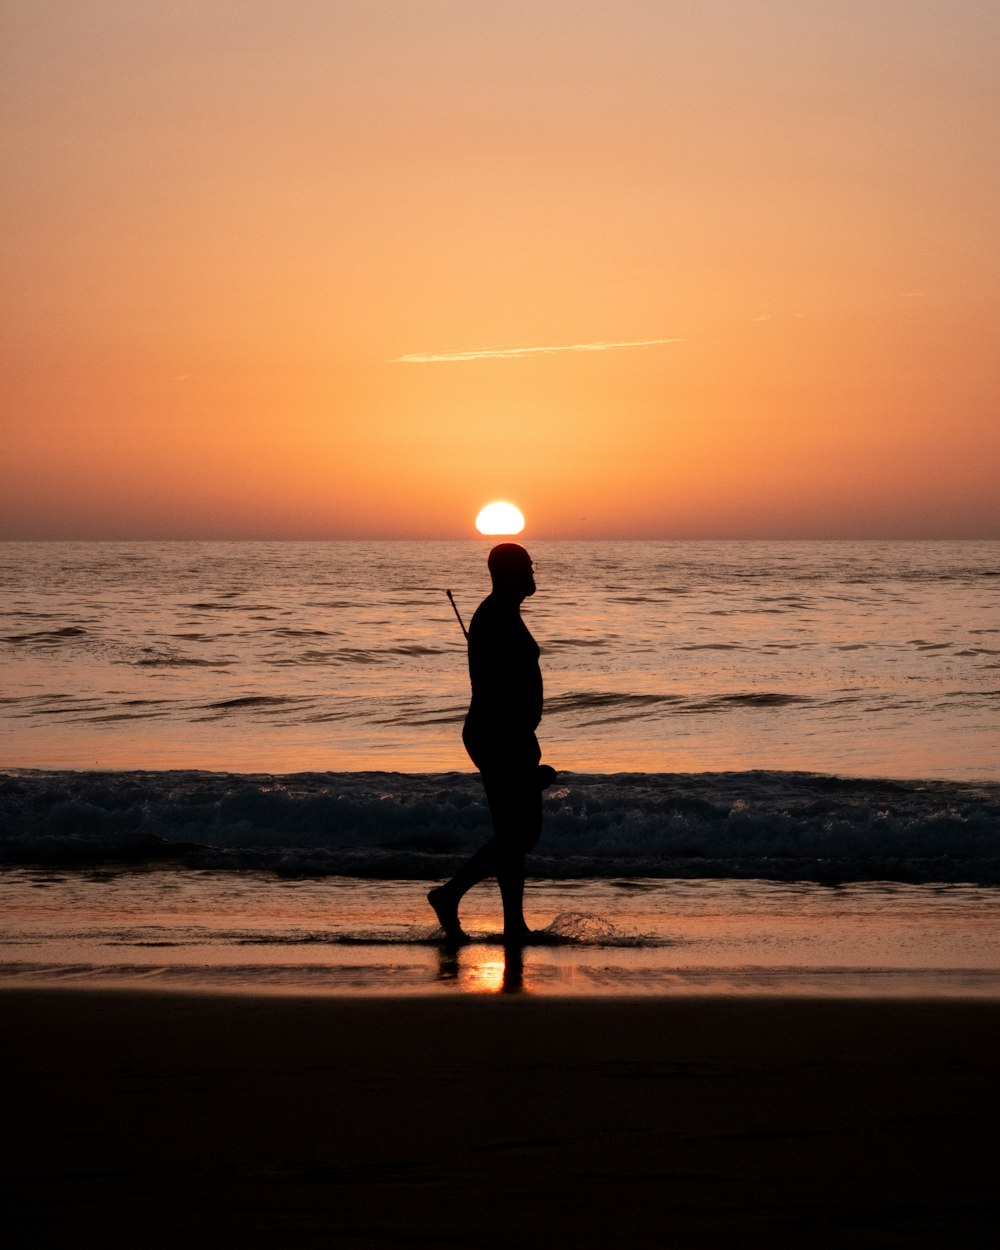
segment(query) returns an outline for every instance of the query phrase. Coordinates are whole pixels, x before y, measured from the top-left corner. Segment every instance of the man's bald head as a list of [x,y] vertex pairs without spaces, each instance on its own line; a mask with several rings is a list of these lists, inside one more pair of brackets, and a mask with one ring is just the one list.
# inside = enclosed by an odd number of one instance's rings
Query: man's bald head
[[493,583],[494,591],[515,596],[520,600],[535,593],[532,561],[525,548],[515,543],[503,543],[493,548],[488,555],[488,566]]

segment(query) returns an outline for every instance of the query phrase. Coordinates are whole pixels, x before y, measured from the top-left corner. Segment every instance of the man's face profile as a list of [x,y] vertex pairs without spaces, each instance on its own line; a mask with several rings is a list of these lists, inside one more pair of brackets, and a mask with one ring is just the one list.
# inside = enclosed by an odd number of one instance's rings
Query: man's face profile
[[533,571],[533,563],[525,552],[526,559],[523,566],[523,572],[525,591],[525,597],[531,597],[536,591],[536,586]]
[[527,551],[516,544],[502,544],[491,551],[488,563],[495,590],[502,593],[514,595],[520,599],[529,597],[535,593],[536,589],[533,573],[533,563]]

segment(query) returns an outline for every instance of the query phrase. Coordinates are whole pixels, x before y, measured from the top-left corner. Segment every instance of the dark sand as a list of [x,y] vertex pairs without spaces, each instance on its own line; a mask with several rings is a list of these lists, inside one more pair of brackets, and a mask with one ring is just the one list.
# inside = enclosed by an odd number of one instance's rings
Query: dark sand
[[246,998],[127,992],[18,990],[0,992],[5,1112],[3,1225],[12,1245],[200,1246],[710,1247],[977,1247],[991,1244],[998,1225],[1000,1002],[734,999],[396,999]]

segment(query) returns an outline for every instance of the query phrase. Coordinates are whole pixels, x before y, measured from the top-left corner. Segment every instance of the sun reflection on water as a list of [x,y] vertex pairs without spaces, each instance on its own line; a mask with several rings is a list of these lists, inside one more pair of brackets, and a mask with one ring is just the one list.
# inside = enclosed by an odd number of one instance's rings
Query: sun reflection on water
[[467,992],[494,993],[498,992],[503,988],[505,975],[505,960],[502,954],[498,956],[493,953],[485,953],[473,958],[463,969],[460,978],[461,988]]
[[494,949],[470,946],[458,948],[442,948],[439,955],[438,981],[451,983],[454,988],[466,993],[483,995],[520,992],[524,991],[523,974],[523,952],[517,947]]

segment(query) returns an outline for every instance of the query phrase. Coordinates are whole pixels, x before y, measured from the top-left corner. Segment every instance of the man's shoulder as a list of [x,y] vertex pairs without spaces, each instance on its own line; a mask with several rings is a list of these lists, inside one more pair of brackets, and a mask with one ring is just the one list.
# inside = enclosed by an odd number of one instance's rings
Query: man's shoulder
[[491,594],[484,599],[474,613],[469,626],[470,635],[507,631],[516,626],[520,618],[517,608],[495,595]]
[[471,624],[490,622],[502,614],[502,605],[495,595],[491,594],[483,599],[473,614]]

